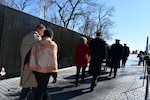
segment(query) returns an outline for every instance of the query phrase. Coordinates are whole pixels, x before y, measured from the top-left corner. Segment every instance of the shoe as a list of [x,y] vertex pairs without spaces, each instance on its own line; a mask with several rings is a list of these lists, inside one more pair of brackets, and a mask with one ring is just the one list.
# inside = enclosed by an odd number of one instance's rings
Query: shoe
[[81,80],[81,83],[86,83],[86,81],[85,80]]
[[90,87],[90,92],[94,91],[94,88],[92,87]]
[[76,83],[75,86],[76,87],[80,86],[80,84],[78,83]]
[[116,78],[116,76],[113,76],[113,78]]
[[52,83],[56,83],[57,80],[54,79]]

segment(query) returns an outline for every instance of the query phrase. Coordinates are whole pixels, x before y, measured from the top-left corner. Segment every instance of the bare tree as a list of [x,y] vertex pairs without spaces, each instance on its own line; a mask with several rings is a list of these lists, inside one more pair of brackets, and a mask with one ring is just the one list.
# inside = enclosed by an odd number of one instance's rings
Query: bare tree
[[[40,12],[39,16],[44,17],[42,18],[46,20],[47,18],[48,13],[47,15],[48,10],[54,2],[54,0],[40,0],[39,5],[40,3]],[[42,15],[44,16],[41,16]]]
[[5,1],[6,0],[0,0],[0,4],[4,5]]
[[33,0],[1,0],[0,3],[6,6],[13,8],[17,10],[24,11],[25,8],[31,5],[31,4]]
[[53,12],[50,18],[48,19],[53,23],[58,24],[59,22],[58,18],[57,17],[56,13]]
[[112,7],[106,8],[108,7],[104,4],[95,4],[97,3],[93,0],[92,2],[89,0],[62,0],[64,1],[56,0],[52,1],[54,2],[52,6],[53,7],[55,6],[58,11],[57,13],[56,10],[53,10],[53,17],[52,14],[50,20],[54,22],[56,24],[63,26],[63,27],[71,29],[82,33],[85,35],[89,36],[93,36],[95,32],[96,31],[98,30],[103,32],[103,38],[108,39],[111,37],[110,30],[114,25],[114,22],[110,19],[113,17],[114,7]]
[[112,7],[106,8],[108,7],[104,4],[99,4],[101,5],[95,5],[95,9],[92,9],[95,11],[90,10],[92,11],[88,10],[89,12],[89,14],[86,14],[84,18],[84,23],[81,25],[80,30],[81,31],[82,29],[82,33],[83,31],[85,35],[90,36],[90,37],[96,35],[94,34],[96,31],[100,31],[103,32],[103,38],[107,40],[108,39],[110,39],[112,34],[109,32],[111,32],[110,30],[113,26],[114,28],[114,22],[110,19],[113,17],[114,7]]
[[[36,15],[34,16],[38,16],[41,18],[54,23],[55,24],[65,27],[83,34],[89,36],[93,36],[96,30],[97,31],[98,30],[103,32],[103,38],[107,39],[111,38],[110,29],[114,27],[114,22],[110,19],[113,17],[114,7],[108,7],[104,4],[100,4],[96,2],[98,0],[34,0],[34,2],[32,3],[33,0],[0,0],[0,3],[5,5],[10,6],[19,10],[24,11],[24,9],[30,6],[30,11],[34,11]],[[34,7],[37,6],[36,11],[32,9],[36,9],[35,8],[31,7],[34,5]],[[30,13],[34,14],[31,12],[30,12]]]
[[12,7],[12,9],[15,1],[16,0],[0,0],[0,4],[10,7]]
[[104,32],[103,33],[103,38],[108,39],[110,39],[110,35],[111,35],[109,30],[114,27],[114,22],[110,19],[113,17],[114,7],[109,7],[108,9],[104,3],[103,5],[101,5],[99,6],[99,10],[97,18],[98,18],[97,26],[97,30]]
[[80,28],[79,26],[79,31],[81,31],[84,35],[92,37],[95,30],[96,23],[93,17],[92,18],[92,14],[91,13],[93,12],[88,12],[84,17],[83,21],[84,19],[83,24],[82,23]]
[[75,12],[76,9],[78,5],[81,1],[82,0],[78,0],[75,2],[72,1],[74,0],[68,0],[64,3],[60,4],[56,1],[55,2],[59,9],[58,11],[59,15],[64,27],[68,28],[69,22],[74,19],[75,19],[75,18],[77,14],[77,12]]
[[33,0],[21,0],[14,2],[14,4],[15,8],[21,11],[24,11],[24,9],[32,4]]
[[86,15],[86,10],[84,8],[86,5],[93,4],[91,1],[92,0],[64,0],[60,2],[60,0],[55,0],[55,3],[58,8],[58,12],[59,16],[58,19],[59,17],[62,23],[63,27],[68,28],[74,29],[77,24],[79,24],[80,17],[84,16],[85,13]]
[[0,0],[0,3],[6,6],[13,8],[17,10],[24,11],[24,10],[27,6],[31,5],[31,4],[33,0]]

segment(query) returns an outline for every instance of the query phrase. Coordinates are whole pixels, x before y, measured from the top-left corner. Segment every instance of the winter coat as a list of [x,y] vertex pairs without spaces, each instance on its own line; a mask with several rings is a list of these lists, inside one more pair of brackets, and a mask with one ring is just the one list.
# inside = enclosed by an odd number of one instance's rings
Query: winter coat
[[20,51],[21,53],[21,77],[20,75],[21,79],[20,82],[20,86],[24,87],[22,88],[29,87],[36,87],[37,83],[33,78],[34,78],[32,71],[25,68],[24,67],[24,61],[27,54],[35,43],[38,41],[40,41],[42,39],[40,35],[35,31],[32,31],[32,32],[28,34],[23,38]]
[[124,59],[128,57],[130,53],[129,47],[128,46],[124,46],[123,49],[123,57]]
[[98,37],[90,41],[89,46],[89,47],[91,51],[91,55],[90,64],[89,68],[91,72],[89,73],[94,74],[99,74],[101,70],[101,65],[103,60],[106,56],[106,49],[107,51],[106,46],[106,42],[100,38]]
[[57,71],[58,67],[57,58],[57,44],[49,38],[45,38],[47,39],[42,39],[44,40],[40,41],[33,46],[31,50],[30,59],[28,69],[30,69],[30,70],[42,73],[58,72]]
[[87,67],[88,63],[88,56],[90,53],[89,47],[88,44],[79,44],[76,49],[75,56],[75,63],[77,67]]
[[115,67],[120,68],[120,60],[122,59],[123,55],[123,46],[120,44],[115,44],[117,43],[113,44],[112,44],[110,52],[111,52],[110,56],[111,60],[111,67]]

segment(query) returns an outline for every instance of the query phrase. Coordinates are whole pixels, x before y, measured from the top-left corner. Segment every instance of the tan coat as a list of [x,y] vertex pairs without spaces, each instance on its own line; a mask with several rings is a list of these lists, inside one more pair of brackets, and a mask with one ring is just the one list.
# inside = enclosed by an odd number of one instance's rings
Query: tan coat
[[58,67],[57,58],[57,44],[49,38],[45,38],[47,39],[44,39],[41,41],[35,44],[32,48],[30,58],[29,64],[28,68],[31,70],[42,73],[57,72]]
[[42,39],[40,35],[35,31],[32,31],[32,32],[28,34],[23,38],[21,46],[21,51],[20,49],[21,53],[21,75],[20,86],[24,87],[22,88],[29,87],[36,87],[37,85],[37,83],[35,79],[34,80],[35,76],[34,78],[32,71],[24,68],[24,61],[27,54],[32,47],[36,42],[41,40]]

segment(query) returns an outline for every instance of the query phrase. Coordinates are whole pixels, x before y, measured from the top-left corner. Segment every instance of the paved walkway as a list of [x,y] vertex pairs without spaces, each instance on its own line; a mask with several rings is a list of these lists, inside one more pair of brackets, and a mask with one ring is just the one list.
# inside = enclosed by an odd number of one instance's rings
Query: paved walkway
[[[78,87],[74,87],[75,74],[76,68],[74,67],[66,68],[59,70],[58,75],[58,79],[57,83],[53,84],[50,82],[52,82],[52,78],[51,77],[48,86],[48,90],[52,100],[145,100],[146,86],[146,80],[143,81],[144,71],[142,66],[137,66],[138,60],[136,57],[136,55],[130,55],[125,68],[120,68],[118,71],[116,79],[108,76],[109,74],[110,69],[107,69],[109,70],[103,72],[101,76],[99,77],[97,86],[93,92],[90,92],[90,88],[91,76],[87,75],[86,76],[86,83],[84,84],[82,84]],[[0,82],[0,100],[17,100],[19,97],[21,88],[19,85],[19,77],[15,77],[17,78],[13,78],[2,80]],[[143,84],[144,82],[144,86]]]

